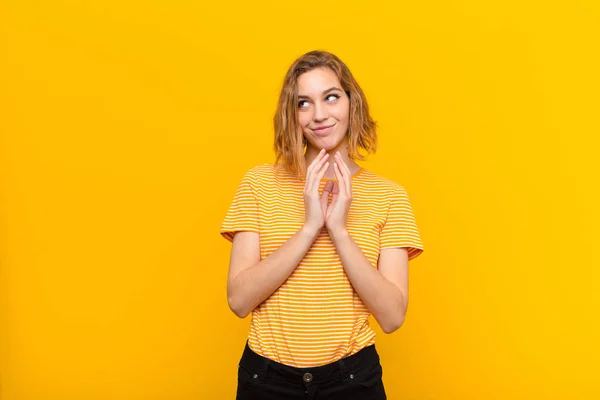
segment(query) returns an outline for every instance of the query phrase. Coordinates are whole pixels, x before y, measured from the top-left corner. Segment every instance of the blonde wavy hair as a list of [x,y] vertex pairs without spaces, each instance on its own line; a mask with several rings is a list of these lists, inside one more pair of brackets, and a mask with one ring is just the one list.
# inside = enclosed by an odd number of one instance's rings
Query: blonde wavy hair
[[377,125],[370,115],[365,95],[347,66],[335,55],[329,52],[315,50],[307,53],[296,59],[287,72],[283,82],[276,112],[274,116],[274,148],[276,155],[275,164],[284,168],[289,172],[303,180],[307,169],[305,161],[304,152],[308,142],[304,136],[298,120],[298,105],[297,80],[300,75],[313,69],[325,67],[331,69],[336,75],[343,89],[349,97],[350,103],[348,131],[347,132],[349,157],[354,160],[365,160],[364,156],[358,151],[362,149],[368,153],[375,153],[377,148]]

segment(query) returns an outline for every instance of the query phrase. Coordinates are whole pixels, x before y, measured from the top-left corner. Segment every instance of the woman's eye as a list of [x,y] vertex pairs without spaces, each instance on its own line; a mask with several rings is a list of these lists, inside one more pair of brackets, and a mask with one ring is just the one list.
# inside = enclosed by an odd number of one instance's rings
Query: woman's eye
[[[333,100],[330,101],[334,101],[339,98],[340,98],[340,96],[336,94],[331,94],[327,96],[326,95],[326,100],[328,100],[333,97]],[[308,103],[308,101],[304,100],[302,100],[298,102],[298,107],[301,108],[305,108],[304,103]]]

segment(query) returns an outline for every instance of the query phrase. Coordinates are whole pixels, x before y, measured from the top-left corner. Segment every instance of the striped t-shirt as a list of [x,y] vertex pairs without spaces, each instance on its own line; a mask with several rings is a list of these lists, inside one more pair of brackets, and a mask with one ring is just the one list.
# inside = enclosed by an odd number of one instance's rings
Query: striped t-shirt
[[[351,285],[332,240],[324,227],[306,255],[285,282],[270,296],[253,310],[247,344],[254,352],[280,363],[300,368],[324,365],[353,354],[375,342],[375,333],[369,325],[369,312]],[[220,234],[231,242],[236,231],[252,231],[260,234],[260,259],[264,259],[276,250],[301,228],[305,220],[303,192],[304,182],[271,163],[252,167],[246,172],[239,185],[220,229]],[[424,251],[407,191],[400,185],[363,168],[351,180],[353,197],[346,221],[347,231],[371,263],[376,269],[380,249],[406,246],[410,261]],[[327,181],[324,177],[320,182],[319,195]]]

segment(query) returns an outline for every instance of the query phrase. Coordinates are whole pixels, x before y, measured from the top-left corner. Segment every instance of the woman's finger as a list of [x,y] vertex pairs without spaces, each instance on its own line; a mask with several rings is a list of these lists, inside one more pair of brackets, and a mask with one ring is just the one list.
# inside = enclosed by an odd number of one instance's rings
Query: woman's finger
[[339,165],[339,162],[334,162],[334,172],[338,181],[339,191],[345,195],[347,193],[346,188],[346,183],[344,177],[341,172]]
[[338,171],[341,176],[340,181],[343,181],[343,185],[340,184],[340,189],[343,193],[345,195],[349,194],[347,188],[348,184],[347,179],[347,175],[344,170],[343,167],[344,162],[342,158],[340,153],[336,153],[337,158],[336,165],[337,165]]
[[[319,186],[320,182],[326,171],[329,166],[329,162],[326,162],[326,157],[324,157],[323,161],[322,159],[323,164],[321,165],[320,165],[320,169],[317,170],[312,174],[311,181],[309,184],[309,191],[318,191]],[[317,167],[319,167],[319,166],[318,164]]]
[[306,181],[307,189],[309,192],[315,189],[315,184],[321,180],[322,176],[317,180],[318,175],[322,172],[324,166],[330,154],[326,153],[320,159],[316,159],[311,163],[311,167],[310,174],[308,171],[307,174]]
[[320,171],[318,173],[315,177],[314,179],[314,183],[317,185],[319,185],[330,164],[329,162],[325,162],[321,167]]
[[309,175],[314,169],[315,167],[318,163],[323,155],[325,151],[325,149],[322,149],[318,154],[314,161],[307,167],[306,176],[307,174],[307,181]]
[[349,169],[344,161],[339,153],[338,157],[340,166],[340,171],[344,177],[346,185],[345,186],[345,193],[349,196],[347,197],[351,197],[351,173]]
[[323,148],[318,154],[314,161],[307,167],[306,172],[306,180],[308,181],[310,175],[314,169],[316,164],[317,164],[323,154],[324,150]]

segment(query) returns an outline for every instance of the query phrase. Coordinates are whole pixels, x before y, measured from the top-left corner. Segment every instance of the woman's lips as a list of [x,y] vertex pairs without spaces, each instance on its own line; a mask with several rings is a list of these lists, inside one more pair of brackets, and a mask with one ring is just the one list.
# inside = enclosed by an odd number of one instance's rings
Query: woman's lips
[[329,133],[332,129],[335,124],[332,124],[334,125],[323,127],[313,129],[314,132],[320,134]]

